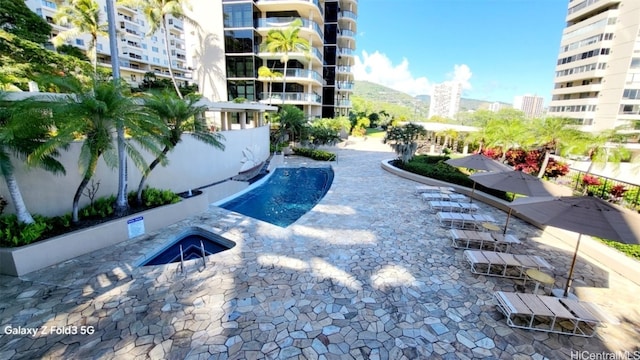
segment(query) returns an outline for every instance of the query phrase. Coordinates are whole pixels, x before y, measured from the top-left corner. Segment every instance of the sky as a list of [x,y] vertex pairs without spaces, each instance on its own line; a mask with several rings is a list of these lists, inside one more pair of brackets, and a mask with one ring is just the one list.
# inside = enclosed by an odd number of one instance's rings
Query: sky
[[513,97],[519,95],[536,95],[545,98],[545,107],[549,102],[554,82],[555,67],[569,0],[359,0],[358,7],[355,65],[353,69],[355,79],[374,82],[413,95],[428,95],[433,84],[453,80],[463,83],[463,97],[491,101],[513,102]]

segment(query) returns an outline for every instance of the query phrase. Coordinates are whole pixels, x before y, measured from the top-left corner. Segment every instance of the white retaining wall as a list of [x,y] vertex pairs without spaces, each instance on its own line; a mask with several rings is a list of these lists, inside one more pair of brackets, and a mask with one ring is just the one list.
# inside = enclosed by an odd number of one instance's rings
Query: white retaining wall
[[[228,179],[238,174],[245,161],[259,163],[269,158],[269,125],[256,128],[221,132],[224,137],[225,150],[221,151],[198,141],[186,133],[174,150],[168,154],[169,163],[166,167],[158,166],[150,175],[146,183],[151,187],[172,190],[176,192],[182,192]],[[71,211],[74,194],[81,180],[81,174],[77,168],[81,142],[72,144],[68,151],[64,151],[60,160],[66,169],[66,175],[57,176],[37,168],[26,168],[20,160],[14,161],[15,171],[20,188],[27,207],[31,213],[49,216],[60,215]],[[94,180],[100,183],[96,198],[117,193],[117,168],[109,169],[104,162],[100,160]],[[128,192],[137,190],[141,175],[130,160],[128,166]],[[214,187],[225,192],[214,195],[214,199],[222,198],[229,195],[227,191],[234,192],[243,187],[243,184],[221,185]],[[0,193],[9,203],[4,213],[14,213],[5,181],[0,181]],[[89,203],[88,196],[82,196],[80,207]],[[146,159],[152,162],[152,156],[147,154]]]

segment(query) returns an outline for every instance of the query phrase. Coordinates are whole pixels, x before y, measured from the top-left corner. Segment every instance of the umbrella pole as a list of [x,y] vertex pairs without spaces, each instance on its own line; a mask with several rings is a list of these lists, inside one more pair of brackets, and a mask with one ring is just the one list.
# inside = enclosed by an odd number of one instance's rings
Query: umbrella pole
[[470,196],[470,203],[472,203],[473,199],[474,191],[475,193],[476,182],[474,181],[473,183],[472,192]]
[[577,260],[578,250],[580,243],[582,234],[579,234],[579,236],[577,242],[575,251],[571,265],[566,285],[564,291],[564,297],[568,297],[569,293],[569,289],[571,285],[572,281],[573,274],[576,261]]
[[512,211],[512,210],[510,207],[508,214],[504,228],[503,233],[503,235],[506,235],[507,229],[507,228]]

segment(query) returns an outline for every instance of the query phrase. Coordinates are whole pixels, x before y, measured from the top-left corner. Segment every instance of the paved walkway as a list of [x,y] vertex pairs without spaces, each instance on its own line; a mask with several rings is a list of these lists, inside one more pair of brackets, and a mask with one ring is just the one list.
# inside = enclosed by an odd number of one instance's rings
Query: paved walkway
[[[371,139],[336,147],[339,156],[333,186],[321,203],[290,227],[284,229],[214,207],[204,213],[138,239],[17,278],[0,276],[0,359],[86,359],[90,358],[251,359],[453,359],[492,358],[517,359],[570,358],[580,352],[635,351],[640,343],[640,306],[637,298],[640,288],[602,265],[580,258],[577,267],[578,293],[584,300],[595,301],[620,323],[600,330],[598,336],[589,339],[508,328],[491,297],[494,290],[514,291],[514,281],[471,274],[459,251],[450,247],[448,234],[413,191],[417,183],[391,175],[380,168],[380,160],[393,157],[386,147]],[[199,261],[189,262],[186,276],[177,271],[177,265],[135,268],[136,260],[188,226],[199,226],[237,242],[236,248],[211,256],[205,269]],[[512,252],[544,255],[556,268],[557,287],[562,285],[573,249],[560,247],[547,235],[514,218],[509,226],[522,239],[529,239]],[[479,203],[481,209],[503,222],[506,214]],[[6,334],[6,331],[38,330],[36,335]],[[306,159],[286,159],[291,164],[312,162]]]

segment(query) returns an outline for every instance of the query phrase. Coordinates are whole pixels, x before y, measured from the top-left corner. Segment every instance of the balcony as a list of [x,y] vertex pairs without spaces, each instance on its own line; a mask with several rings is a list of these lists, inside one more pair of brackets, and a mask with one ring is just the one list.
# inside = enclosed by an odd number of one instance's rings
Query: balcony
[[[324,80],[321,74],[313,70],[301,69],[293,68],[295,69],[288,68],[286,74],[286,78],[296,80],[305,79],[314,81],[321,84],[324,84]],[[285,73],[283,68],[273,70],[280,73]]]
[[339,12],[339,14],[338,18],[345,18],[353,20],[357,20],[357,16],[354,12],[348,11],[344,10],[346,11],[343,11]]
[[301,29],[312,29],[318,35],[321,42],[324,40],[323,29],[316,23],[307,19],[302,18],[286,17],[271,17],[269,18],[263,18],[257,19],[256,24],[255,23],[256,28],[267,28],[270,30],[274,28],[284,28],[290,25],[296,20],[300,20],[302,23]]
[[[285,93],[284,99],[285,103],[305,103],[322,104],[322,96],[318,94],[314,93]],[[260,100],[271,100],[275,104],[282,101],[282,92],[272,92],[269,99],[269,93],[264,92],[260,94]]]
[[355,38],[356,37],[356,33],[354,31],[347,29],[341,29],[339,33],[340,36]]
[[[287,9],[291,10],[293,4],[297,4],[306,5],[306,4],[313,5],[315,11],[319,11],[319,13],[324,17],[324,8],[320,4],[319,0],[285,0],[287,1],[281,0],[258,0],[256,4],[262,8],[266,5],[271,5],[272,3],[274,7],[280,7],[280,8],[284,5]],[[268,10],[267,8],[262,10]]]
[[340,90],[353,90],[354,86],[354,82],[338,81],[340,82],[336,82],[336,88]]

